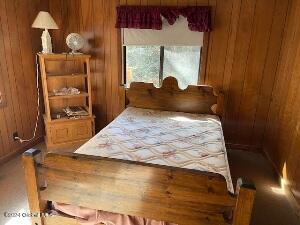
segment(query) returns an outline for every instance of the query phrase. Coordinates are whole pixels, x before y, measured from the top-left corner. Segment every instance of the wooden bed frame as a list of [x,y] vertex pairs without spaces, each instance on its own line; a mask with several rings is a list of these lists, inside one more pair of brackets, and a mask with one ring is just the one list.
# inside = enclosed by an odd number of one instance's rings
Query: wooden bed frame
[[[228,192],[225,178],[218,174],[143,163],[92,156],[88,156],[71,153],[47,153],[41,165],[38,160],[41,156],[41,151],[32,149],[25,152],[23,156],[30,211],[34,214],[47,212],[47,202],[52,201],[112,212],[171,222],[181,225],[249,225],[255,194],[254,184],[246,183],[239,178],[235,195]],[[222,107],[223,97],[214,93],[212,88],[208,86],[190,86],[185,90],[179,90],[176,79],[172,78],[165,79],[161,88],[155,88],[152,84],[138,83],[132,83],[126,95],[128,105],[137,107],[198,113],[222,114]],[[32,217],[32,225],[79,225],[76,219],[64,216],[42,217]]]

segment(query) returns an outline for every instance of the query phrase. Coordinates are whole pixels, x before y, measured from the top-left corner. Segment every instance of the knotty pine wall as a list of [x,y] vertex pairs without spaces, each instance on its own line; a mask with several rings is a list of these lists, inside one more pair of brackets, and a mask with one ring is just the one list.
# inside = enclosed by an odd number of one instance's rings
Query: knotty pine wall
[[39,11],[48,9],[48,1],[38,0],[1,0],[0,3],[0,91],[5,98],[6,103],[2,108],[0,105],[0,162],[4,161],[15,153],[36,142],[41,139],[42,133],[42,126],[39,126],[37,137],[33,142],[27,143],[22,145],[12,140],[12,133],[16,131],[24,138],[31,138],[36,120],[36,102],[35,73],[35,62],[34,53],[39,52],[41,43],[40,39],[41,31],[37,30],[31,28],[31,24]]
[[89,40],[89,44],[84,51],[93,55],[92,69],[93,73],[93,98],[97,124],[98,129],[102,127],[114,118],[122,109],[124,104],[118,90],[121,79],[120,35],[118,30],[114,28],[116,14],[115,9],[117,4],[139,5],[210,5],[212,9],[213,30],[210,34],[208,49],[207,67],[205,83],[223,89],[226,94],[226,107],[224,115],[224,128],[226,141],[234,147],[249,149],[261,149],[268,112],[271,99],[272,89],[275,77],[276,66],[278,61],[288,6],[288,1],[276,0],[139,0],[113,0],[109,1],[99,0],[50,0],[50,10],[61,29],[53,32],[54,49],[58,52],[66,51],[65,38],[69,32],[79,32]]
[[300,11],[300,0],[291,0],[291,6],[288,13],[287,24],[284,33],[283,45],[281,49],[280,58],[275,76],[275,83],[270,107],[264,144],[264,148],[279,173],[286,179],[288,187],[291,189],[300,206],[300,119],[300,35],[300,23],[299,19]]

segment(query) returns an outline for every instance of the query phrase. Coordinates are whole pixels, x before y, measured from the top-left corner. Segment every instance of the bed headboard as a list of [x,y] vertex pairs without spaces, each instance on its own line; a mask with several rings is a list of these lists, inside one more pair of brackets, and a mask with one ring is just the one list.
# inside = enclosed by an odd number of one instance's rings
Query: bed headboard
[[154,109],[170,111],[174,111],[192,113],[215,114],[221,116],[223,112],[223,108],[224,96],[222,92],[216,92],[211,86],[205,85],[201,85],[197,86],[189,85],[185,90],[181,90],[178,86],[178,82],[176,78],[172,77],[168,77],[164,79],[161,87],[157,88],[151,83],[136,82],[132,82],[130,86],[126,91],[126,105],[128,106],[142,108]]

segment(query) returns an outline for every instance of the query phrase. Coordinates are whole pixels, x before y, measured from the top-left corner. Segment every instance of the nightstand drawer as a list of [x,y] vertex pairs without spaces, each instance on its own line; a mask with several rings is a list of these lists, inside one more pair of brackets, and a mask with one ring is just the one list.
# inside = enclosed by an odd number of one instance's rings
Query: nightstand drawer
[[71,133],[72,131],[72,140],[78,140],[90,138],[92,137],[92,123],[90,122],[80,122],[76,124],[72,124]]
[[49,130],[50,132],[50,138],[53,144],[58,144],[70,141],[72,140],[72,125],[68,124],[54,124],[56,125],[51,125]]
[[92,120],[70,120],[69,122],[59,123],[50,123],[46,124],[48,138],[52,144],[61,144],[83,140],[90,139],[93,135],[93,124]]

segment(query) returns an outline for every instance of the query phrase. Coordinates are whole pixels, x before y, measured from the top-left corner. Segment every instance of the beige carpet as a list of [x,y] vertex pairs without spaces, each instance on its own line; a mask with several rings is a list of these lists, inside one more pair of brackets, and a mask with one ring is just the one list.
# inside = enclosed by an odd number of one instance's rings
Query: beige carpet
[[[228,152],[232,176],[235,181],[237,177],[245,177],[254,180],[257,188],[257,194],[253,214],[252,225],[300,225],[300,219],[299,219],[289,203],[284,193],[281,189],[277,181],[276,176],[267,160],[262,155],[258,154],[234,150]],[[8,217],[3,216],[5,212],[27,212],[28,208],[23,172],[21,161],[21,157],[17,157],[3,165],[0,165],[0,225],[30,225],[28,218]],[[44,144],[37,147],[45,149]]]

